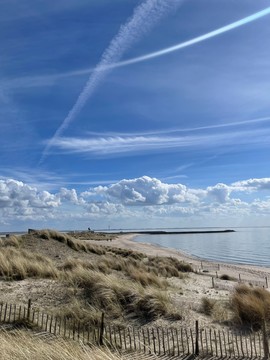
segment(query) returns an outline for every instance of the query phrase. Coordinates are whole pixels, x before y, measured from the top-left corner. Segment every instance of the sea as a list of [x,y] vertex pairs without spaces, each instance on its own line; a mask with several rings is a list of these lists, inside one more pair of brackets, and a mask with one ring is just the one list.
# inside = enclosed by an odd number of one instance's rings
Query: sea
[[[154,244],[163,247],[176,249],[203,260],[208,260],[218,262],[223,262],[235,264],[247,264],[268,267],[270,267],[270,227],[248,227],[243,228],[230,228],[236,232],[210,233],[182,234],[165,234],[160,235],[150,234],[135,236],[134,241]],[[223,230],[219,228],[203,229],[182,229],[162,229],[169,231],[187,231],[194,230],[198,231],[215,230]]]

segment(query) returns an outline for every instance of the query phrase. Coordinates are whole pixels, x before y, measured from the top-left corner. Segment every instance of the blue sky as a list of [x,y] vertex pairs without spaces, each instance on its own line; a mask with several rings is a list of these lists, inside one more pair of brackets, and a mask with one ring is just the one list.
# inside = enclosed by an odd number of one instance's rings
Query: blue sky
[[[270,1],[236,0],[68,0],[2,0],[0,6],[0,116],[0,231],[21,230],[30,227],[66,229],[109,228],[220,226],[269,225],[270,215],[270,105],[269,101],[270,83],[270,25]],[[138,62],[129,60],[155,53],[200,37],[208,33],[215,35],[186,47]],[[235,28],[217,35],[211,32],[235,23]]]

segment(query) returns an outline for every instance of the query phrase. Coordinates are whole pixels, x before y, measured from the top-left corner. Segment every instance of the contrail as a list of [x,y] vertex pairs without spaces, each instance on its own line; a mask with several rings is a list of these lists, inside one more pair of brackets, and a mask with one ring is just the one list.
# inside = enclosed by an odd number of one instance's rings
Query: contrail
[[[232,23],[223,27],[217,29],[205,34],[189,40],[158,51],[147,54],[137,57],[115,63],[108,65],[99,66],[99,68],[88,68],[67,72],[50,75],[29,78],[32,81],[46,80],[47,78],[52,79],[63,78],[65,77],[82,75],[91,73],[95,71],[103,71],[108,69],[112,69],[126,66],[145,61],[177,51],[189,46],[193,45],[211,38],[217,36],[241,26],[245,25],[256,20],[260,19],[260,18],[270,14],[270,6],[268,8]],[[20,86],[29,79],[26,77],[21,79]],[[14,81],[15,82],[19,81],[16,78]]]
[[93,71],[73,107],[68,114],[47,145],[43,152],[40,163],[44,160],[55,139],[62,133],[75,118],[82,109],[87,101],[111,69],[114,68],[109,66],[118,62],[126,50],[136,43],[158,23],[160,19],[174,10],[184,1],[182,0],[146,0],[135,8],[132,16],[125,24],[121,26],[119,32],[112,40],[108,47],[103,54],[99,63]]
[[175,45],[161,50],[130,59],[125,61],[123,61],[113,64],[108,67],[100,70],[103,70],[109,68],[111,69],[125,66],[152,59],[179,50],[209,39],[215,37],[224,33],[252,22],[258,19],[270,14],[270,7],[267,8],[249,16],[227,25],[192,39]]
[[[270,14],[270,7],[264,9],[258,12],[232,23],[202,35],[192,39],[161,50],[130,59],[125,61],[118,61],[126,50],[142,37],[143,34],[151,30],[161,17],[180,4],[179,1],[175,4],[170,3],[166,4],[161,1],[149,0],[135,8],[132,18],[126,24],[121,27],[119,32],[111,42],[108,48],[104,53],[100,62],[94,69],[88,69],[77,72],[80,74],[92,72],[87,83],[70,112],[49,142],[43,152],[40,162],[44,160],[54,141],[73,120],[83,107],[96,88],[105,77],[109,71],[115,68],[126,66],[145,61],[185,48],[217,36],[247,24],[257,20],[265,16]],[[153,15],[152,21],[144,28],[146,20],[149,21],[148,17]]]

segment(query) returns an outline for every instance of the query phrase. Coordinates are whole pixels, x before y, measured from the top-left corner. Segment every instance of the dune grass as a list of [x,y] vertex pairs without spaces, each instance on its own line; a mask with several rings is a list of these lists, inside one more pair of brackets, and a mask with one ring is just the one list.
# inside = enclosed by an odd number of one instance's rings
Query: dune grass
[[[153,257],[131,250],[90,244],[79,240],[73,239],[70,235],[59,233],[53,230],[39,230],[18,238],[16,242],[13,238],[8,247],[0,247],[0,278],[7,280],[22,280],[28,278],[50,278],[55,279],[67,285],[74,293],[68,301],[69,305],[67,309],[57,309],[57,315],[61,314],[69,317],[73,316],[81,321],[87,321],[91,323],[96,323],[101,311],[104,311],[109,319],[121,319],[125,321],[132,319],[139,321],[151,321],[160,317],[180,319],[181,315],[174,309],[168,291],[169,284],[167,278],[174,276],[183,278],[183,272],[192,271],[190,265],[181,262],[173,258],[167,257]],[[60,264],[54,258],[54,262],[45,256],[28,251],[22,247],[29,236],[35,240],[57,240],[77,252],[81,251],[92,254],[89,258],[77,259],[71,257]]]
[[[129,318],[140,319],[150,321],[162,316],[168,316],[172,314],[170,307],[171,302],[166,291],[163,287],[159,288],[149,280],[151,284],[147,284],[146,286],[142,286],[141,281],[131,282],[127,277],[119,277],[116,273],[105,274],[98,271],[90,270],[82,267],[78,267],[70,272],[66,272],[68,282],[82,290],[84,300],[88,307],[95,313],[103,311],[112,319],[125,319]],[[82,320],[83,316],[79,311],[79,307],[76,316]]]
[[211,316],[213,312],[215,305],[217,301],[214,299],[209,298],[207,297],[203,297],[201,300],[200,312],[208,316]]
[[106,255],[110,254],[115,256],[115,259],[105,260],[111,264],[111,268],[118,266],[119,269],[125,266],[123,260],[126,259],[135,266],[145,266],[149,272],[154,272],[158,275],[164,276],[166,277],[179,276],[183,273],[192,272],[193,270],[190,264],[178,260],[172,257],[159,257],[147,256],[142,253],[128,249],[106,246],[96,245],[72,238],[70,235],[57,232],[53,230],[37,230],[32,234],[42,238],[43,239],[53,239],[65,244],[74,250],[88,252],[98,255]]
[[0,276],[7,280],[22,280],[28,277],[51,278],[57,278],[59,274],[58,271],[50,259],[35,253],[31,253],[22,249],[15,249],[12,247],[5,248],[0,248]]
[[254,330],[257,330],[261,328],[264,321],[270,322],[270,293],[263,288],[253,288],[246,285],[240,285],[236,287],[231,300],[231,307],[234,314],[234,318],[237,324],[246,326]]
[[32,335],[28,332],[20,330],[22,331],[5,332],[1,330],[0,335],[0,348],[1,358],[7,360],[29,360],[33,359],[38,360],[49,360],[47,359],[56,360],[121,360],[122,356],[114,351],[114,353],[107,348],[101,348],[85,346],[74,341],[62,340],[59,339],[48,342]]

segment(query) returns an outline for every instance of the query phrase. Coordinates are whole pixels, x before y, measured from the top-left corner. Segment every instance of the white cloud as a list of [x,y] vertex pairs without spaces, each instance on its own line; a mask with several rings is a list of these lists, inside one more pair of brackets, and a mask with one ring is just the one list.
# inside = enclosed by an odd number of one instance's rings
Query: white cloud
[[262,178],[258,179],[255,178],[251,179],[236,182],[231,185],[239,191],[246,191],[249,189],[253,191],[264,190],[270,190],[270,178]]
[[[198,149],[202,150],[212,148],[218,149],[223,148],[228,148],[235,145],[247,145],[255,147],[261,147],[269,144],[269,128],[252,130],[248,129],[217,132],[211,134],[207,133],[202,133],[194,135],[189,134],[190,130],[186,130],[186,134],[180,135],[175,134],[170,136],[161,134],[151,135],[144,134],[132,136],[128,135],[118,135],[103,137],[76,138],[68,137],[61,137],[55,138],[51,146],[62,151],[70,153],[87,154],[94,157],[129,156],[142,153],[158,153],[166,151],[174,151],[184,149]],[[175,133],[180,132],[180,130],[175,130]],[[166,129],[163,134],[167,134]]]
[[79,204],[83,204],[84,202],[84,200],[78,197],[77,193],[75,189],[71,189],[71,190],[65,188],[61,188],[59,193],[58,195],[62,202],[63,201],[68,201],[72,203],[77,205]]
[[[259,219],[260,223],[270,216],[270,196],[265,196],[265,192],[269,191],[269,178],[241,180],[232,184],[219,183],[205,189],[201,188],[194,189],[180,183],[172,184],[165,183],[156,178],[144,176],[138,178],[121,180],[109,186],[98,186],[83,192],[73,189],[61,188],[54,193],[36,188],[17,180],[11,179],[0,180],[0,220],[1,227],[7,227],[8,223],[24,222],[33,224],[37,223],[47,227],[61,222],[61,227],[78,228],[77,221],[87,225],[87,221],[92,219],[101,226],[106,226],[109,219],[120,227],[129,224],[137,224],[137,228],[149,225],[154,226],[179,225],[178,221],[185,221],[191,226],[204,226],[208,223],[212,225],[233,222],[239,219]],[[237,199],[232,195],[237,192]]]
[[224,203],[229,200],[229,196],[231,192],[231,187],[227,186],[228,185],[221,183],[219,183],[214,186],[210,187],[207,187],[207,189],[206,189],[209,196],[213,197],[217,202]]
[[27,185],[22,182],[11,179],[6,180],[0,180],[0,208],[6,207],[13,208],[47,208],[51,208],[59,206],[60,202],[57,196],[53,195],[46,191],[42,191],[38,192],[37,189]]
[[188,189],[185,185],[179,184],[166,184],[155,178],[151,178],[147,176],[128,180],[125,179],[108,187],[98,187],[94,189],[96,193],[101,194],[111,199],[114,199],[126,205],[156,205],[189,202],[197,202],[198,200],[196,193]]
[[87,206],[87,211],[92,214],[107,215],[126,214],[127,212],[124,207],[124,206],[120,204],[116,204],[108,202],[95,202],[88,205]]

